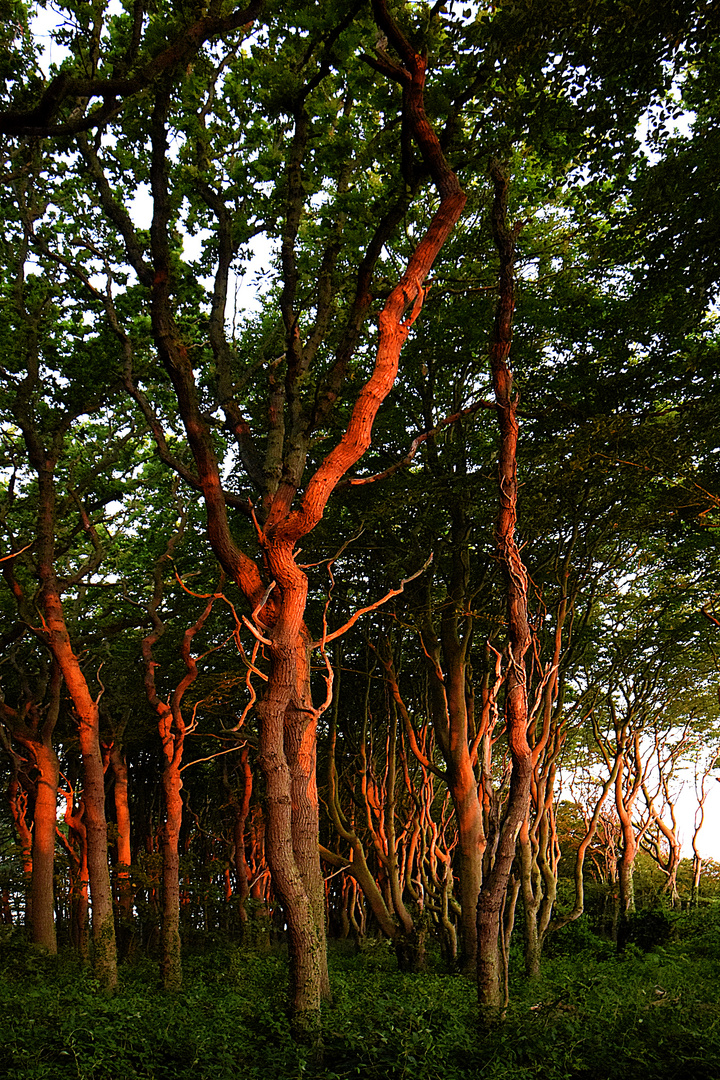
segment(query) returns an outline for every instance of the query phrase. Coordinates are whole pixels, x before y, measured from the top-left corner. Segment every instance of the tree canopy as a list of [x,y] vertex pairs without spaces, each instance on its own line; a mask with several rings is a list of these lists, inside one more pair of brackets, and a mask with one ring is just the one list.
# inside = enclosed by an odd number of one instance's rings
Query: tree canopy
[[[29,882],[22,909],[36,943],[57,949],[53,871],[56,843],[67,862],[67,936],[86,951],[89,908],[97,976],[108,990],[138,933],[146,946],[160,924],[164,986],[181,986],[181,938],[215,917],[257,945],[273,926],[289,937],[292,1018],[298,1038],[318,1042],[321,1002],[329,997],[326,934],[380,932],[392,940],[401,965],[420,966],[431,926],[450,961],[477,973],[482,1016],[490,1021],[508,1001],[508,938],[520,903],[528,975],[537,976],[544,938],[584,911],[583,868],[605,866],[603,884],[617,892],[616,924],[631,913],[637,852],[648,852],[677,900],[676,780],[683,767],[707,778],[718,759],[717,664],[718,386],[718,13],[711,2],[446,3],[105,0],[32,4],[11,0],[1,5],[0,160],[3,182],[0,282],[0,556],[4,580],[0,718],[8,810]],[[558,903],[558,879],[573,858],[574,900]],[[575,837],[563,839],[559,813],[572,794]]]

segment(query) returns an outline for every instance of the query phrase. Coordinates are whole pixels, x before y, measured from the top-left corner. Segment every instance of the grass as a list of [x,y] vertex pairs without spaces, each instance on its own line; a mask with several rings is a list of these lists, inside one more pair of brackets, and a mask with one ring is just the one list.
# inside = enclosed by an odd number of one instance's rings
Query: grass
[[523,1080],[540,1076],[550,1080],[671,1080],[689,1075],[695,1080],[720,1080],[720,924],[705,914],[702,920],[684,919],[663,946],[645,954],[631,942],[622,957],[580,925],[554,942],[540,981],[529,985],[516,973],[507,1021],[496,1030],[479,1031],[473,981],[448,974],[402,975],[396,972],[392,953],[381,943],[357,956],[340,949],[331,950],[334,1001],[323,1011],[325,1062],[319,1068],[292,1041],[285,1009],[286,962],[280,953],[261,956],[225,944],[186,958],[184,991],[171,996],[160,989],[155,965],[146,960],[123,969],[120,991],[112,998],[103,998],[91,976],[71,960],[36,954],[17,938],[3,941],[0,953],[0,1048],[0,1078],[11,1080],[312,1080]]

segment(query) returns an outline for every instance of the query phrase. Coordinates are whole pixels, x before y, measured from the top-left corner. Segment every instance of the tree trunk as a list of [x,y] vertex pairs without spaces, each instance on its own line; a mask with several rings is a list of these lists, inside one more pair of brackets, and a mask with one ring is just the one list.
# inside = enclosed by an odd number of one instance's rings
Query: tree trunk
[[[314,780],[316,710],[312,708],[306,672],[308,639],[303,625],[308,581],[294,559],[298,543],[316,527],[338,482],[369,448],[375,416],[396,380],[400,351],[422,306],[425,281],[437,255],[462,213],[466,199],[424,111],[425,57],[408,42],[390,16],[384,0],[372,0],[375,19],[401,57],[401,65],[379,58],[376,65],[403,88],[403,114],[408,135],[416,140],[439,193],[440,205],[379,315],[378,349],[372,374],[358,394],[344,433],[305,485],[302,475],[313,427],[301,433],[298,415],[284,458],[282,444],[276,461],[278,482],[266,488],[263,524],[256,520],[267,580],[263,580],[256,562],[238,548],[231,533],[213,437],[204,414],[192,362],[174,318],[172,295],[172,263],[169,227],[173,212],[168,183],[167,92],[157,94],[151,125],[152,156],[150,176],[154,207],[151,229],[152,268],[134,259],[142,282],[150,288],[153,332],[158,352],[173,385],[204,498],[209,540],[219,561],[253,607],[255,633],[263,638],[270,664],[266,689],[256,708],[260,724],[259,764],[265,776],[267,804],[266,850],[275,889],[284,906],[289,928],[291,971],[291,1005],[296,1033],[314,1043],[320,1034],[320,1001],[327,984],[324,956],[324,917],[318,851],[310,851],[318,835],[317,802]],[[218,264],[213,313],[213,346],[220,363],[227,348],[222,326],[232,245],[222,223],[229,216],[224,203],[218,214],[224,253]],[[298,374],[303,375],[299,323],[292,310],[291,282],[286,279],[281,304],[293,369],[287,378],[293,394],[299,396]],[[293,148],[288,169],[288,217],[301,215],[292,194],[301,187],[300,162]],[[294,226],[288,220],[283,238],[283,266],[288,280],[292,275]],[[239,407],[229,398],[222,402],[230,428],[237,431]],[[301,142],[303,109],[298,105],[296,134]],[[299,509],[291,506],[302,483],[304,490]],[[364,295],[357,300],[358,311],[367,311]],[[110,206],[110,216],[118,222],[117,205]],[[276,590],[268,604],[267,583]],[[218,198],[210,192],[213,207],[217,208]],[[256,616],[266,606],[261,623]]]
[[516,851],[516,841],[528,804],[531,773],[529,747],[526,754],[521,753],[524,725],[516,739],[510,793],[502,825],[500,838],[492,867],[483,883],[479,898],[477,911],[478,927],[478,992],[481,1016],[484,1023],[491,1025],[498,1020],[505,1005],[504,963],[501,937],[502,931],[501,922],[510,875]]
[[637,851],[634,830],[630,838],[624,838],[621,856],[618,862],[618,873],[620,904],[620,919],[635,912],[634,873],[635,858]]
[[[300,872],[292,839],[299,829],[297,821],[293,830],[293,781],[285,750],[285,724],[290,702],[296,691],[296,634],[285,634],[283,624],[278,620],[270,649],[271,667],[266,691],[257,707],[260,724],[260,752],[258,760],[266,781],[266,816],[265,847],[275,889],[283,904],[288,927],[291,974],[291,1009],[294,1031],[304,1041],[315,1045],[320,1039],[320,1006],[323,986],[322,949],[316,912]],[[302,743],[302,733],[293,731],[294,745]],[[296,606],[301,616],[305,606]]]
[[87,835],[84,820],[84,799],[81,795],[79,805],[75,805],[75,793],[71,787],[65,794],[66,808],[64,818],[69,830],[69,838],[61,836],[61,841],[65,847],[70,860],[71,885],[70,898],[70,933],[72,944],[84,964],[89,961],[89,905],[88,882]]
[[325,889],[319,857],[319,807],[316,772],[318,711],[313,708],[310,684],[310,655],[308,635],[304,628],[298,638],[295,651],[297,678],[297,694],[285,714],[284,741],[291,777],[292,803],[292,842],[297,865],[312,906],[318,938],[321,999],[330,999],[330,986],[328,970],[325,907]]
[[54,893],[54,867],[59,761],[51,743],[59,714],[62,676],[59,666],[54,661],[48,683],[42,688],[48,692],[45,707],[41,710],[39,698],[30,702],[24,716],[2,702],[2,716],[13,735],[30,756],[37,773],[34,782],[34,806],[32,831],[27,822],[28,794],[21,786],[17,772],[17,760],[10,740],[3,731],[3,742],[12,762],[12,776],[9,788],[10,806],[21,847],[24,870],[27,876],[26,901],[26,923],[30,928],[33,943],[47,949],[52,955],[57,952]]
[[133,892],[130,871],[132,861],[131,844],[131,823],[128,796],[128,773],[126,757],[122,747],[116,740],[111,747],[109,760],[114,776],[114,798],[117,827],[117,848],[116,883],[119,917],[119,940],[121,956],[125,958],[129,955],[132,929]]
[[518,850],[521,888],[523,900],[525,935],[525,962],[526,974],[529,979],[538,979],[540,972],[541,943],[538,924],[538,914],[540,906],[539,872],[533,852],[529,831],[529,823],[527,818],[521,829],[518,842]]
[[180,926],[179,841],[183,808],[181,793],[182,783],[177,763],[170,759],[163,771],[163,783],[165,818],[161,833],[162,859],[162,954],[161,970],[164,989],[170,991],[180,990],[182,983],[182,972]]
[[117,986],[117,962],[113,905],[108,859],[107,825],[105,810],[104,769],[100,744],[98,702],[93,699],[79,661],[72,648],[61,601],[61,590],[54,566],[56,514],[54,473],[56,458],[48,456],[40,445],[37,433],[25,414],[21,412],[20,417],[28,451],[38,479],[37,570],[40,587],[38,599],[43,618],[43,628],[40,637],[52,654],[72,699],[78,719],[79,739],[83,765],[83,796],[85,807],[85,827],[87,831],[88,871],[91,898],[95,972],[101,986],[108,993]]
[[32,916],[32,939],[34,944],[44,947],[52,954],[58,952],[54,916],[54,873],[58,783],[59,779],[59,765],[57,756],[51,746],[34,743],[32,748],[34,763],[38,769],[32,838],[32,877],[31,894]]
[[482,812],[474,771],[468,761],[466,769],[454,771],[449,784],[455,810],[458,831],[457,860],[459,883],[459,896],[461,907],[461,969],[468,974],[475,971],[477,963],[477,905],[482,883],[482,864],[486,841]]
[[478,991],[482,1020],[492,1023],[500,1016],[505,1000],[501,938],[501,918],[518,835],[529,810],[532,757],[528,739],[528,702],[525,658],[531,639],[527,607],[528,579],[515,535],[517,516],[517,443],[518,439],[517,396],[513,396],[513,378],[508,364],[514,306],[514,256],[515,234],[507,228],[508,177],[503,167],[495,160],[490,167],[495,190],[492,214],[493,233],[500,257],[499,298],[490,353],[500,435],[498,471],[499,505],[495,535],[499,559],[504,573],[507,599],[508,641],[506,648],[505,725],[512,766],[509,795],[492,864],[481,889],[478,905]]
[[245,848],[245,828],[249,813],[253,778],[249,758],[249,748],[245,745],[240,752],[240,762],[243,780],[242,796],[240,799],[234,790],[229,779],[226,764],[223,773],[223,782],[228,795],[228,799],[233,815],[233,860],[235,871],[235,886],[234,893],[237,903],[237,911],[240,922],[241,938],[245,939],[248,919],[247,902],[250,896],[250,877]]

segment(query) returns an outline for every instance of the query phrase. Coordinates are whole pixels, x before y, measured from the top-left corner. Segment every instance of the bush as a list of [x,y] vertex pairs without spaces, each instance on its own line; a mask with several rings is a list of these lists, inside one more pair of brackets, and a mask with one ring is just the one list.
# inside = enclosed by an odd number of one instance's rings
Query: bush
[[[35,953],[16,935],[0,941],[0,1043],[4,1049],[0,1080],[239,1080],[351,1080],[529,1080],[541,1074],[545,1080],[671,1080],[687,1074],[695,1080],[715,1080],[720,1056],[720,1007],[717,1003],[716,958],[689,957],[690,943],[699,940],[699,921],[695,917],[679,920],[677,934],[664,946],[647,955],[630,942],[623,958],[615,956],[582,919],[558,933],[540,980],[531,984],[518,977],[505,1024],[483,1032],[479,1027],[474,980],[459,976],[398,974],[384,945],[352,958],[345,950],[331,956],[334,999],[322,1014],[326,1061],[320,1067],[292,1041],[286,1009],[287,962],[281,952],[261,956],[225,943],[186,958],[184,991],[173,996],[160,990],[156,965],[148,961],[122,967],[121,989],[111,998],[100,995],[95,981],[72,960]],[[718,938],[717,916],[711,932]]]
[[621,952],[630,942],[645,953],[659,946],[666,944],[672,935],[677,918],[666,909],[655,907],[628,914],[620,920],[618,928],[618,948]]
[[588,916],[584,915],[577,919],[567,924],[548,937],[544,949],[545,955],[549,957],[557,957],[564,956],[574,958],[592,959],[599,961],[611,958],[615,952],[614,944],[606,939],[597,935],[592,928],[591,921]]

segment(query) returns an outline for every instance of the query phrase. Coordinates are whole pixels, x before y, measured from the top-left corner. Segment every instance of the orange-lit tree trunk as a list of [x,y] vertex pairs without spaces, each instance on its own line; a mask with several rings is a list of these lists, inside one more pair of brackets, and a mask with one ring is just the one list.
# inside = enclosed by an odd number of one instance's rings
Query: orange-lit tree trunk
[[58,952],[54,913],[54,863],[59,763],[52,744],[53,733],[59,713],[62,678],[58,665],[53,664],[42,709],[39,702],[30,697],[22,710],[15,710],[3,702],[0,706],[0,717],[27,754],[36,772],[34,779],[34,800],[31,831],[27,821],[27,797],[16,776],[12,782],[11,805],[23,853],[24,869],[30,873],[29,918],[33,943],[53,953]]
[[[308,580],[296,557],[299,542],[318,525],[334,487],[369,448],[375,416],[396,380],[400,352],[424,299],[426,278],[437,255],[461,215],[466,200],[424,110],[424,96],[427,62],[404,36],[388,13],[385,0],[373,0],[372,8],[379,29],[398,59],[380,47],[365,61],[402,88],[403,158],[414,140],[439,197],[439,205],[379,315],[377,350],[372,373],[358,394],[342,437],[306,483],[303,472],[315,433],[324,426],[337,399],[372,304],[371,277],[382,251],[402,217],[411,189],[403,176],[395,206],[384,214],[358,263],[356,285],[338,347],[311,408],[304,404],[306,377],[333,313],[333,285],[338,248],[334,238],[328,242],[318,285],[315,330],[302,342],[303,310],[295,248],[304,206],[303,159],[311,134],[305,102],[331,65],[292,94],[288,110],[295,127],[286,170],[286,205],[282,224],[280,260],[283,282],[280,305],[286,338],[285,378],[274,381],[267,421],[265,461],[257,449],[237,389],[225,327],[229,272],[243,230],[234,229],[233,209],[212,184],[203,182],[201,162],[197,187],[215,221],[217,265],[209,327],[218,402],[247,473],[262,495],[254,522],[262,559],[261,566],[238,547],[228,524],[227,503],[233,497],[223,491],[214,440],[188,347],[175,316],[171,231],[175,201],[169,190],[172,163],[167,149],[171,90],[157,83],[150,129],[150,183],[154,205],[150,236],[151,262],[145,259],[142,244],[120,200],[113,195],[97,151],[81,136],[80,149],[105,213],[124,237],[127,257],[150,296],[152,328],[158,355],[169,377],[195,465],[194,475],[171,454],[160,424],[145,396],[132,381],[130,344],[108,303],[108,315],[126,355],[126,382],[153,431],[161,456],[203,494],[209,539],[218,561],[250,603],[252,632],[262,641],[269,667],[264,691],[256,706],[261,730],[258,760],[266,783],[266,855],[288,923],[291,959],[291,1008],[296,1033],[313,1041],[319,1030],[320,998],[327,992],[323,891],[317,842],[319,814],[314,770],[317,719],[327,704],[313,705],[309,681],[309,650],[314,644],[304,622]],[[207,134],[197,129],[200,143]]]
[[528,812],[532,766],[532,757],[528,739],[528,702],[526,654],[531,642],[527,603],[528,579],[515,535],[518,485],[517,478],[518,402],[508,361],[511,343],[514,305],[514,261],[515,233],[507,225],[508,176],[504,168],[495,160],[491,167],[494,192],[492,228],[500,259],[499,297],[490,354],[500,436],[498,472],[499,490],[499,507],[495,534],[498,556],[505,578],[507,610],[507,644],[505,650],[505,726],[512,767],[509,793],[492,862],[483,881],[478,903],[478,990],[481,1013],[489,1022],[495,1018],[505,1004],[504,969],[501,945],[501,919],[511,868],[515,857],[517,837]]
[[144,683],[147,697],[158,718],[158,727],[164,755],[162,778],[165,818],[161,831],[162,860],[162,975],[164,989],[172,991],[179,990],[182,984],[182,968],[180,926],[180,860],[179,843],[183,812],[181,771],[184,743],[187,731],[181,707],[184,694],[197,677],[197,663],[190,651],[193,638],[203,627],[212,610],[213,602],[211,598],[194,624],[185,631],[180,650],[187,672],[166,702],[158,695],[155,679],[156,663],[153,658],[153,648],[165,628],[157,612],[162,598],[162,565],[180,534],[170,541],[167,555],[158,560],[155,569],[153,598],[148,609],[154,628],[143,640],[142,651],[145,666]]
[[[260,763],[266,782],[266,853],[276,891],[282,900],[288,923],[291,963],[291,1006],[296,1032],[314,1039],[319,1028],[319,1007],[326,979],[324,964],[324,920],[320,910],[323,894],[317,844],[317,793],[314,773],[316,725],[320,710],[312,706],[308,679],[310,642],[303,622],[309,582],[294,557],[297,544],[316,526],[337,483],[369,448],[374,417],[396,379],[400,350],[421,307],[424,281],[435,258],[462,212],[466,199],[445,160],[423,110],[426,61],[410,47],[378,4],[380,20],[401,56],[404,66],[383,68],[403,86],[408,120],[438,187],[442,203],[379,316],[379,337],[374,371],[356,401],[345,434],[308,482],[299,509],[291,507],[301,476],[286,475],[268,503],[267,514],[259,534],[267,578],[274,590],[269,595],[255,563],[235,547],[228,528],[225,505],[209,431],[202,418],[190,359],[172,320],[167,285],[156,272],[153,311],[156,342],[172,380],[195,460],[206,503],[209,536],[217,557],[248,598],[255,613],[254,632],[263,639],[271,665],[266,689],[256,708],[260,722]],[[157,269],[169,266],[168,246],[155,228]],[[156,205],[162,205],[164,187],[161,155],[154,170]]]
[[[617,877],[619,889],[619,914],[621,922],[635,910],[634,879],[635,863],[639,846],[639,838],[634,822],[634,811],[644,777],[644,770],[640,742],[640,732],[633,729],[633,707],[628,705],[628,715],[620,717],[611,693],[608,697],[608,705],[614,728],[614,746],[610,752],[613,760],[615,810],[619,824],[621,844],[619,858],[617,862]],[[601,742],[601,749],[608,765],[610,756]]]
[[130,870],[132,860],[131,837],[131,821],[128,794],[128,770],[125,752],[121,742],[121,732],[118,732],[109,751],[109,764],[113,777],[113,791],[117,828],[117,858],[115,873],[119,918],[120,951],[123,958],[128,955],[132,922],[133,893]]
[[33,339],[26,353],[26,376],[18,386],[13,404],[13,413],[22,432],[30,464],[37,478],[36,537],[31,566],[39,585],[35,598],[36,611],[32,610],[16,578],[11,581],[22,619],[50,652],[71,697],[78,720],[78,733],[83,765],[84,822],[87,833],[88,869],[91,897],[95,973],[103,989],[110,991],[117,985],[117,964],[113,907],[109,868],[105,808],[104,769],[100,745],[98,701],[93,698],[79,661],[73,650],[62,604],[63,589],[78,583],[100,563],[103,548],[80,503],[81,523],[93,544],[94,554],[74,577],[60,579],[55,566],[57,522],[55,472],[63,450],[66,433],[75,417],[69,413],[54,415],[44,431],[37,418],[35,399],[40,386],[40,361],[37,340]]
[[100,723],[98,701],[93,698],[78,659],[73,650],[66,624],[61,599],[61,588],[54,566],[55,499],[53,471],[27,446],[38,476],[39,506],[37,571],[40,582],[39,603],[43,618],[42,638],[51,651],[61,671],[77,713],[80,746],[83,764],[83,795],[85,807],[84,823],[87,834],[88,871],[92,908],[92,925],[95,971],[102,987],[109,992],[117,985],[117,964],[113,907],[108,858],[107,825],[105,811],[104,769],[100,743]]
[[[446,766],[444,777],[452,798],[457,822],[458,838],[456,859],[461,909],[461,968],[468,973],[475,972],[477,964],[477,906],[482,880],[483,858],[487,843],[483,806],[484,782],[489,782],[489,777],[482,776],[483,764],[478,752],[492,722],[492,709],[484,709],[477,719],[473,709],[474,701],[468,694],[468,677],[471,618],[463,613],[468,611],[467,516],[461,507],[454,504],[451,508],[452,567],[448,601],[443,607],[439,637],[433,626],[428,593],[425,616],[421,620],[420,629],[428,674],[432,722],[437,743]],[[482,728],[479,732],[475,729],[476,718]]]
[[104,772],[100,746],[98,704],[91,694],[77,658],[72,649],[64,620],[58,589],[54,583],[48,581],[48,587],[42,590],[43,612],[53,652],[57,658],[78,714],[80,744],[83,763],[83,795],[85,807],[84,823],[87,835],[88,874],[92,906],[92,924],[95,972],[104,990],[113,990],[117,982],[117,964],[113,907],[108,858],[107,825],[105,814]]

